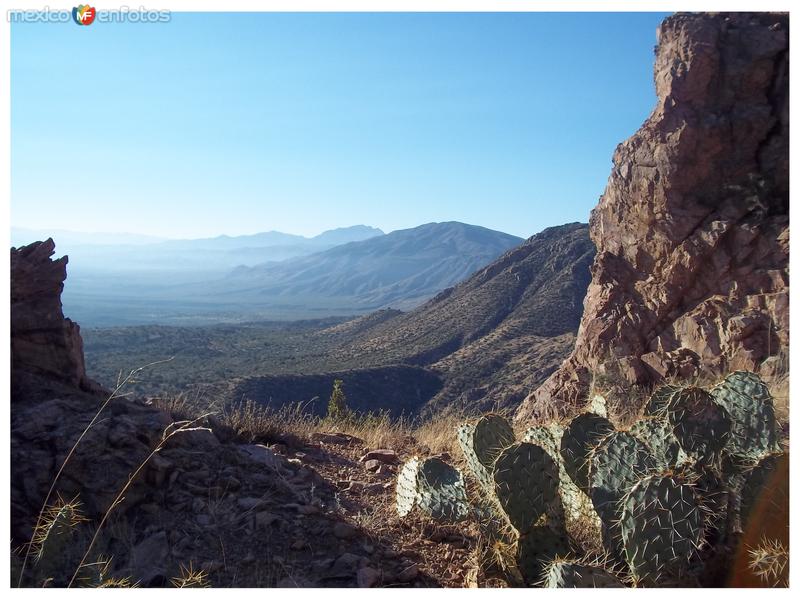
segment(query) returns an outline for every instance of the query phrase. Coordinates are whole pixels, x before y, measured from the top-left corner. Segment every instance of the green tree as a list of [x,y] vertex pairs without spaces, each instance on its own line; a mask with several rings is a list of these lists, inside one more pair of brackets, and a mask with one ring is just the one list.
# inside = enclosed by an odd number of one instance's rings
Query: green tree
[[346,397],[342,388],[343,381],[339,379],[335,379],[333,384],[333,388],[328,405],[327,416],[333,418],[342,418],[347,416],[349,412],[346,403]]

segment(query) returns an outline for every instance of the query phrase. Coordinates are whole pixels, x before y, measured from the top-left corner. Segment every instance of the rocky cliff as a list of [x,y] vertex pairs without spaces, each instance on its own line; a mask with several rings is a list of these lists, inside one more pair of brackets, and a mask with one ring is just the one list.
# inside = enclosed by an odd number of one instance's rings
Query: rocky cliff
[[86,376],[80,326],[63,316],[61,299],[66,273],[67,257],[51,260],[56,248],[52,238],[11,250],[11,352],[12,370],[51,377],[87,391],[99,387]]
[[690,377],[700,372],[721,373],[738,367],[759,372],[768,379],[779,369],[781,351],[788,350],[789,324],[788,256],[789,248],[789,16],[769,13],[732,13],[728,14],[678,14],[665,19],[658,30],[655,66],[656,108],[641,128],[616,149],[608,185],[590,220],[590,233],[597,249],[575,349],[562,367],[526,399],[517,416],[523,421],[534,418],[549,406],[564,411],[584,400],[593,377],[601,374],[616,377],[631,385],[647,385],[671,376]]

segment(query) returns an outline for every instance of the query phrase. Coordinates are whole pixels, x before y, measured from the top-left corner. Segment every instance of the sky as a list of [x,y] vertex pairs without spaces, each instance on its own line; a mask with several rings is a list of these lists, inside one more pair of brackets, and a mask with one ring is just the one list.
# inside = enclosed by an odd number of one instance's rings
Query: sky
[[460,221],[528,237],[549,226],[588,219],[610,176],[613,149],[639,127],[655,105],[652,67],[657,26],[665,13],[368,14],[173,13],[168,23],[47,23],[11,23],[11,222],[17,227],[98,232],[124,232],[174,238],[248,234],[271,230],[311,236],[327,229],[363,223],[390,231],[436,221]]

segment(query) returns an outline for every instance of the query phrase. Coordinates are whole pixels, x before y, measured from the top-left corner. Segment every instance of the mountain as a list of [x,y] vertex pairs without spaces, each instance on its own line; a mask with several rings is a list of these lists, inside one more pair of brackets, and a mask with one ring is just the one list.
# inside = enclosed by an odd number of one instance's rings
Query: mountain
[[[337,245],[384,235],[381,229],[360,225],[327,231],[311,238],[274,231],[238,236],[223,235],[211,238],[165,240],[160,238],[130,234],[73,232],[69,231],[47,232],[13,228],[11,237],[13,247],[52,237],[57,241],[59,250],[70,256],[73,269],[80,274],[149,273],[157,278],[164,273],[187,273],[220,275],[242,265],[251,266],[269,261],[278,261],[326,250]],[[195,280],[204,278],[195,276]]]
[[546,229],[504,255],[456,286],[445,290],[412,312],[382,311],[332,328],[320,335],[343,340],[335,356],[345,364],[407,364],[427,367],[441,377],[444,387],[428,402],[428,409],[457,404],[473,409],[515,406],[559,365],[572,348],[583,308],[582,303],[590,277],[589,269],[594,253],[586,224],[575,223]]
[[323,252],[285,261],[238,269],[225,280],[223,296],[262,302],[285,302],[291,299],[311,308],[324,307],[334,300],[341,306],[350,306],[355,310],[375,309],[387,306],[404,307],[415,305],[463,279],[523,240],[518,237],[476,226],[455,222],[431,223],[358,242],[344,244]]
[[231,236],[223,235],[212,238],[207,238],[165,241],[160,248],[203,249],[207,250],[212,249],[225,250],[282,247],[305,247],[313,251],[338,245],[384,235],[383,230],[363,225],[356,225],[332,230],[328,230],[316,236],[308,238],[303,236],[274,231],[262,232],[250,235]]
[[631,388],[650,386],[669,377],[719,376],[738,368],[757,372],[773,384],[785,381],[788,370],[789,319],[789,15],[770,13],[726,13],[718,14],[680,14],[667,18],[659,28],[655,65],[657,106],[641,128],[614,151],[612,172],[605,191],[590,219],[590,234],[598,249],[575,351],[558,371],[523,404],[517,417],[522,421],[533,420],[555,407],[560,413],[571,411],[586,400],[592,378],[601,376],[625,391],[620,397],[629,402]]

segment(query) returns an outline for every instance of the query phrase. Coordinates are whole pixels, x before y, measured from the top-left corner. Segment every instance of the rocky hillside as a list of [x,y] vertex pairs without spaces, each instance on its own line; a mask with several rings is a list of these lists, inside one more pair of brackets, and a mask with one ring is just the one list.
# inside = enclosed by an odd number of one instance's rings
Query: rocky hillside
[[[12,382],[10,431],[11,585],[63,587],[76,575],[73,586],[171,586],[190,568],[203,572],[203,584],[218,587],[355,587],[464,586],[475,579],[476,530],[401,520],[394,512],[394,477],[402,458],[422,451],[412,439],[398,438],[394,450],[369,445],[366,440],[342,433],[305,430],[303,439],[280,432],[280,423],[247,431],[211,415],[189,422],[175,409],[161,409],[127,395],[112,398],[84,375],[79,328],[63,317],[60,298],[67,258],[51,261],[54,243],[50,240],[12,250]],[[52,482],[56,482],[48,504],[62,515],[49,530],[41,560],[31,555],[19,580],[27,545]],[[376,441],[391,439],[391,428],[370,431]],[[60,478],[56,474],[73,444],[80,439]],[[90,545],[92,533],[101,525],[97,539]]]
[[590,220],[590,235],[597,248],[576,347],[566,363],[527,399],[518,416],[522,421],[534,418],[547,406],[558,405],[563,411],[585,398],[593,375],[605,375],[633,385],[644,385],[672,376],[691,377],[699,372],[720,374],[737,367],[759,372],[768,380],[780,367],[780,353],[788,350],[789,155],[789,16],[784,14],[734,13],[726,14],[680,14],[667,18],[659,28],[655,64],[656,108],[640,129],[614,151],[614,166],[605,191]]
[[340,346],[332,351],[332,358],[346,364],[407,364],[424,366],[441,376],[443,387],[429,403],[428,409],[454,405],[476,411],[496,405],[507,407],[516,405],[559,364],[571,349],[582,311],[582,302],[589,279],[589,268],[594,252],[586,225],[575,223],[546,229],[507,253],[460,284],[444,291],[422,306],[408,313],[378,313],[326,330],[319,337],[341,339]]

